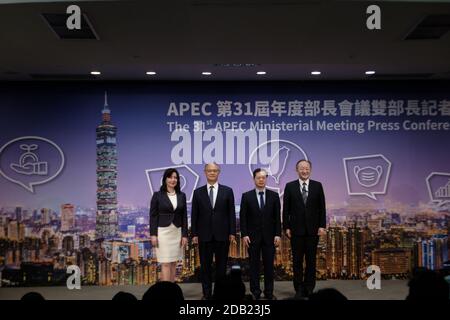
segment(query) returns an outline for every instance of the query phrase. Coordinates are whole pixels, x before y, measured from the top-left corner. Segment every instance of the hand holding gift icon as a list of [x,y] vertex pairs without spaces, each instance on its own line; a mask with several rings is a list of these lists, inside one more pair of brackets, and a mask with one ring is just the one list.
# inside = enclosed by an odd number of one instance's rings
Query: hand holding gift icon
[[20,174],[29,175],[48,175],[48,162],[40,162],[37,154],[31,151],[37,150],[38,146],[35,144],[27,145],[29,144],[21,144],[20,149],[26,151],[20,156],[18,164],[14,163],[10,163],[10,168],[16,172]]
[[[37,136],[22,136],[9,141],[0,147],[0,175],[7,180],[24,188],[31,193],[35,193],[35,186],[44,184],[49,182],[56,178],[63,170],[65,162],[65,157],[61,148],[52,141],[46,138]],[[41,160],[46,158],[46,162]]]

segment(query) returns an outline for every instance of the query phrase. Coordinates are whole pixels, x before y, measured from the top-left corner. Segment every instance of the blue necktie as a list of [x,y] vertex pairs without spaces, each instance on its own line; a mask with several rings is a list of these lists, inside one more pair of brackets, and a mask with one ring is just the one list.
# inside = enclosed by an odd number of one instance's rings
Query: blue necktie
[[264,192],[259,192],[260,200],[260,207],[261,211],[263,209],[265,204],[264,203],[264,199],[263,195],[264,197]]
[[210,199],[211,207],[214,208],[214,190],[213,192],[214,186],[210,186],[209,199]]

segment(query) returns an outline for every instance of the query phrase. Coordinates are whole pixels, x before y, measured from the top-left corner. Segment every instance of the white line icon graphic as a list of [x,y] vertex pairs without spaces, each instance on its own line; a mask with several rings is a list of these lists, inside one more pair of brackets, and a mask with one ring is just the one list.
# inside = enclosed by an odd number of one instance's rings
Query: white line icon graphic
[[[154,194],[156,188],[160,186],[161,185],[153,186],[152,183],[150,176],[151,173],[159,172],[163,173],[166,169],[172,168],[177,169],[180,171],[179,169],[185,168],[188,172],[192,174],[195,180],[194,179],[193,186],[191,192],[191,194],[186,194],[187,198],[187,203],[191,203],[192,202],[193,192],[196,188],[199,180],[199,175],[187,165],[177,165],[173,166],[169,166],[157,168],[147,169],[145,171],[150,190],[150,192],[153,196],[153,192]],[[188,183],[188,179],[184,175],[179,172],[180,178],[180,189],[182,190],[186,187]],[[160,180],[158,180],[159,182],[160,183]],[[160,176],[159,179],[161,178]]]
[[447,203],[450,203],[450,173],[442,172],[431,172],[426,179],[426,183],[430,199],[430,201],[435,202],[438,206],[442,206]]
[[383,154],[374,154],[370,155],[343,158],[344,169],[347,189],[349,195],[364,195],[374,200],[377,200],[376,195],[386,195],[392,164]]
[[[9,141],[0,148],[0,161],[8,147],[19,141],[24,140],[28,141],[32,140],[33,144],[25,143],[19,144],[19,149],[25,151],[19,158],[17,163],[9,162],[7,167],[0,167],[0,174],[6,179],[14,183],[19,185],[32,193],[35,192],[34,186],[44,184],[56,178],[61,172],[65,164],[65,157],[63,151],[57,144],[50,140],[39,136],[24,136]],[[43,180],[39,181],[22,181],[17,178],[12,177],[1,169],[11,169],[12,174],[16,173],[23,176],[23,178],[35,176],[47,176],[50,174],[48,161],[41,161],[36,153],[37,150],[45,144],[49,144],[59,157],[59,166],[55,173]]]

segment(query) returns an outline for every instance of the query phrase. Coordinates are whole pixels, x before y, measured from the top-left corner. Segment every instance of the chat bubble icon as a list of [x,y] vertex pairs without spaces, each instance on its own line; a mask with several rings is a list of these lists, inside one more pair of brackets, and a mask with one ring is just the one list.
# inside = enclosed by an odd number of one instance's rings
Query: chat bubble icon
[[376,195],[382,195],[386,194],[392,164],[383,154],[375,154],[373,155],[369,155],[343,158],[344,167],[347,190],[349,195],[363,195],[377,201]]
[[32,193],[35,193],[35,186],[47,183],[56,178],[61,172],[65,163],[65,159],[63,151],[57,144],[50,140],[39,136],[24,136],[9,141],[0,148],[0,174],[6,179],[24,188]]
[[180,189],[186,194],[187,204],[192,202],[193,193],[197,186],[199,179],[199,175],[187,165],[177,165],[175,166],[171,166],[149,169],[145,170],[146,175],[149,185],[151,195],[160,189],[162,182],[162,178],[165,170],[169,168],[173,168],[177,170],[179,174],[180,178]]
[[432,172],[426,179],[426,183],[430,197],[430,201],[435,203],[439,206],[442,206],[447,203],[450,203],[450,173],[438,172]]
[[257,168],[262,168],[268,173],[267,184],[267,188],[277,192],[282,198],[284,191],[283,187],[290,181],[298,177],[294,169],[298,160],[301,159],[308,159],[306,152],[297,144],[288,140],[274,139],[262,143],[252,150],[248,159],[248,170],[250,177],[253,177],[253,171]]

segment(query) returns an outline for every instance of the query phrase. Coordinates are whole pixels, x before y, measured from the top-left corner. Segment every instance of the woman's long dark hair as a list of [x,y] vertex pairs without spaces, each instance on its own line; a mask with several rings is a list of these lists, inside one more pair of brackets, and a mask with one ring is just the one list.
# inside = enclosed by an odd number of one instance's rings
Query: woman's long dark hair
[[174,173],[176,173],[177,179],[177,183],[174,188],[176,193],[180,193],[180,178],[179,174],[177,170],[173,168],[170,168],[166,169],[163,175],[161,189],[160,187],[160,191],[164,192],[168,192],[167,188],[166,179],[170,177]]

